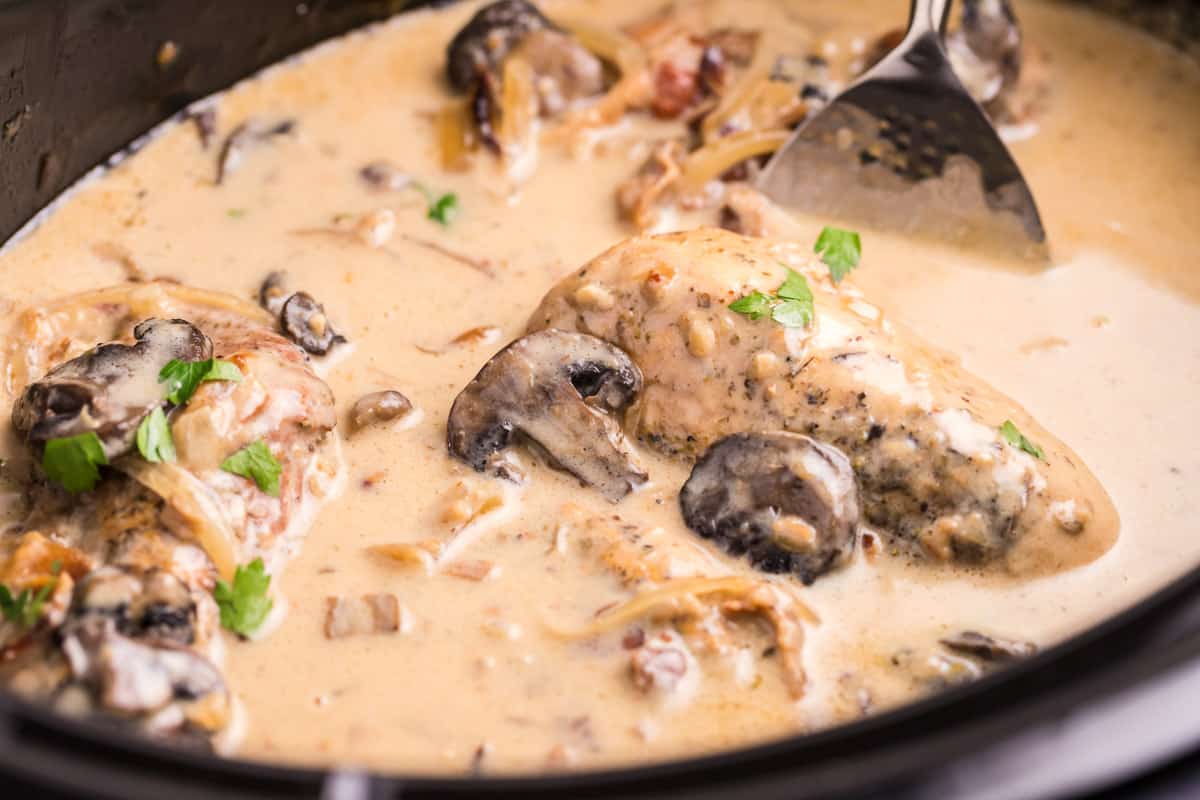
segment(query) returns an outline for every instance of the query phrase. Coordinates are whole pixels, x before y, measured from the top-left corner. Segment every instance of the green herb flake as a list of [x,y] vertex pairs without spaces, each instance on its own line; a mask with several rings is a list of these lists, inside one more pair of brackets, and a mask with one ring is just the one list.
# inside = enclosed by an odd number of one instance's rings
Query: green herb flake
[[45,601],[53,590],[58,581],[52,580],[40,587],[36,593],[27,588],[14,596],[7,586],[0,584],[0,612],[6,620],[15,623],[22,628],[28,629],[34,626],[40,618]]
[[181,405],[189,401],[202,381],[228,381],[237,382],[242,379],[242,374],[234,363],[226,361],[210,359],[201,361],[187,362],[172,358],[160,371],[158,381],[167,385],[167,398],[173,405]]
[[161,407],[156,407],[151,413],[144,418],[137,429],[136,440],[137,447],[142,456],[148,461],[152,463],[174,462],[176,458],[176,453],[170,428],[166,415]]
[[789,268],[785,280],[773,296],[756,291],[742,297],[729,304],[729,309],[753,320],[757,320],[769,315],[772,320],[785,327],[808,327],[814,319],[814,298],[804,276]]
[[771,312],[772,300],[768,295],[755,291],[729,304],[730,310],[748,317],[753,320],[761,319]]
[[819,235],[814,246],[814,252],[820,255],[822,260],[827,266],[834,283],[838,283],[860,263],[862,250],[860,235],[856,232],[825,226]]
[[108,460],[100,440],[95,432],[90,431],[76,436],[48,440],[45,445],[42,464],[44,472],[49,479],[72,493],[77,493],[91,490],[100,479],[99,466],[108,464]]
[[448,226],[459,214],[461,209],[457,195],[452,192],[439,194],[421,182],[412,181],[410,185],[414,189],[418,191],[425,197],[427,204],[427,217],[443,226]]
[[227,216],[233,219],[240,219],[246,215],[246,209],[242,208],[231,208],[227,210]]
[[237,365],[232,362],[218,359],[219,360],[213,360],[210,368],[203,378],[203,382],[218,381],[224,381],[236,383],[241,382],[243,375]]
[[280,478],[282,467],[262,440],[256,440],[227,458],[219,465],[222,470],[253,480],[261,491],[273,497],[278,497],[280,492]]
[[460,208],[457,195],[453,193],[445,193],[430,203],[427,216],[443,226],[448,226],[459,214]]
[[260,627],[273,606],[273,602],[267,593],[272,579],[266,572],[262,558],[257,558],[246,566],[237,566],[232,585],[219,579],[214,588],[213,596],[218,606],[222,627],[244,636],[248,636]]
[[1000,433],[1009,444],[1040,460],[1045,460],[1045,454],[1043,450],[1024,435],[1011,420],[1006,420],[999,428]]

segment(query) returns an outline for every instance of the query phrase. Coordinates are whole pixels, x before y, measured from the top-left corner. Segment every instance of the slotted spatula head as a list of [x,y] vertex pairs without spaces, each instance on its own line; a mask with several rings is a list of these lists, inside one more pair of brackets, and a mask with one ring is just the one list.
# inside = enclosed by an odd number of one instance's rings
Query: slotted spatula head
[[849,222],[859,221],[871,226],[933,236],[967,246],[982,246],[1036,258],[1044,258],[1046,237],[1034,199],[1015,162],[986,115],[955,76],[938,33],[947,16],[949,3],[942,0],[914,0],[907,34],[899,46],[804,124],[771,160],[759,180],[759,188],[781,205]]

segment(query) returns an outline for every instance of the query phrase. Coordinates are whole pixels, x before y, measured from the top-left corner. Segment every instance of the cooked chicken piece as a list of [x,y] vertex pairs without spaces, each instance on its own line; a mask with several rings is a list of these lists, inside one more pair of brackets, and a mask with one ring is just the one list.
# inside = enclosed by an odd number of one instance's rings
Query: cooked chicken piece
[[[628,412],[626,428],[639,440],[665,453],[696,459],[721,438],[744,431],[801,433],[844,452],[858,479],[864,522],[881,530],[896,550],[914,557],[976,565],[1002,564],[1019,575],[1050,573],[1091,561],[1110,547],[1119,528],[1116,513],[1107,495],[1076,455],[1029,416],[1020,406],[963,369],[954,357],[934,349],[888,319],[846,280],[835,286],[826,268],[797,244],[746,238],[720,230],[703,229],[685,233],[633,238],[607,251],[552,289],[530,320],[529,330],[552,328],[588,333],[621,347],[644,373],[644,388]],[[784,281],[789,267],[804,276],[814,296],[815,317],[807,327],[784,327],[767,316],[756,320],[730,311],[729,304],[754,291],[772,295]],[[1024,451],[999,430],[1007,420],[1044,452],[1044,459]],[[599,294],[611,299],[603,305],[580,301]]]
[[[73,713],[104,712],[150,733],[207,744],[229,722],[232,698],[217,667],[219,617],[211,592],[218,577],[229,581],[236,566],[262,557],[269,573],[278,571],[294,549],[317,505],[332,489],[339,471],[332,392],[312,371],[302,350],[273,330],[274,320],[258,308],[229,296],[163,283],[150,283],[95,291],[34,308],[22,315],[6,352],[7,390],[14,403],[14,428],[26,439],[35,462],[46,440],[88,432],[99,435],[110,463],[93,489],[76,495],[39,478],[29,485],[30,510],[23,524],[0,538],[0,581],[12,592],[46,590],[40,607],[25,620],[0,626],[0,683]],[[242,379],[201,382],[182,408],[168,400],[158,374],[168,360],[200,361],[214,356],[236,365]],[[278,496],[266,493],[254,481],[221,469],[222,461],[251,442],[263,442],[281,466]],[[151,464],[135,448],[132,435],[145,413],[170,409],[176,460]]]

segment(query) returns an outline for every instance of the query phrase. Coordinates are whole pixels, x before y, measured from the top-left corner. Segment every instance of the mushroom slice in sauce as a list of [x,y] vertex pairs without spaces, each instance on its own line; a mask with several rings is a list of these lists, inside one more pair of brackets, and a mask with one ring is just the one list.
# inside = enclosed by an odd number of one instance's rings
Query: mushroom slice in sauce
[[991,636],[974,631],[963,631],[957,634],[940,640],[942,646],[956,653],[974,657],[982,661],[996,664],[1028,658],[1037,653],[1038,648],[1034,643]]
[[158,379],[161,370],[170,360],[197,361],[212,357],[212,344],[208,337],[189,322],[182,320],[147,319],[133,329],[135,344],[110,343],[101,345],[52,369],[41,379],[29,385],[13,408],[12,419],[14,428],[28,443],[40,445],[52,439],[94,432],[99,436],[107,457],[111,460],[131,449],[138,424],[153,408],[165,405],[164,390]]
[[642,372],[622,350],[590,335],[550,329],[531,334],[516,341],[493,357],[454,401],[448,421],[448,447],[451,454],[471,465],[475,470],[503,472],[497,465],[497,455],[511,445],[517,433],[544,449],[554,463],[616,502],[648,477],[630,449],[614,415],[626,409],[642,387]]
[[286,273],[281,271],[271,271],[260,286],[258,299],[261,306],[273,315],[279,316],[284,304],[291,295],[286,286],[287,280]]
[[329,321],[322,304],[318,303],[312,296],[304,292],[295,292],[283,304],[280,311],[280,317],[283,333],[309,353],[316,355],[326,355],[334,344],[345,341],[343,337],[335,331]]
[[1014,91],[1021,76],[1023,39],[1019,24],[1008,0],[965,0],[960,28],[947,37],[946,45],[955,72],[973,97],[994,116],[1004,111],[1004,95]]
[[384,390],[366,394],[355,402],[351,414],[355,429],[358,430],[406,416],[414,410],[411,401],[398,390]]
[[471,89],[483,73],[495,73],[506,56],[530,33],[537,30],[554,29],[553,24],[532,4],[523,0],[499,0],[480,9],[449,43],[447,50],[447,77],[452,87],[461,93]]
[[274,123],[264,123],[258,120],[249,120],[236,127],[223,143],[218,159],[216,182],[219,186],[226,178],[240,167],[247,151],[276,137],[291,133],[295,128],[295,120],[285,119]]
[[746,554],[755,566],[765,571],[795,573],[806,583],[844,562],[852,549],[859,516],[859,500],[854,475],[848,460],[839,450],[801,435],[780,432],[731,435],[714,444],[696,464],[679,497],[685,523],[698,534],[712,540],[732,554]]

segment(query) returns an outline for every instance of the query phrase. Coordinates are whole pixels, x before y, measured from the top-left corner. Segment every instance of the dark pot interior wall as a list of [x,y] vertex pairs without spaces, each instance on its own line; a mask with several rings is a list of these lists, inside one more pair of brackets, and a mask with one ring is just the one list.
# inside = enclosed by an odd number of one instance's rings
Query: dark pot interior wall
[[[81,0],[0,0],[0,243],[83,173],[173,113],[277,60],[317,42],[420,3],[399,0]],[[174,43],[178,55],[168,63],[159,63],[166,42]]]

